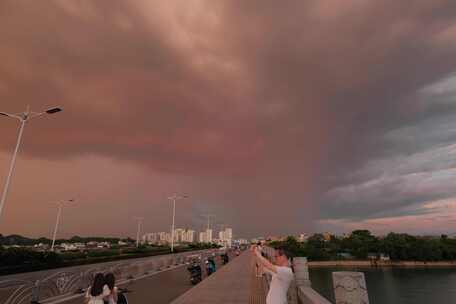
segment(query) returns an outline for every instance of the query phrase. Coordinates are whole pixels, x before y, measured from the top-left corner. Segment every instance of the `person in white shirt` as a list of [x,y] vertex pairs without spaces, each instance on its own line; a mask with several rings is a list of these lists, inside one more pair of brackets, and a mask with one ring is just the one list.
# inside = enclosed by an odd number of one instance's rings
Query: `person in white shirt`
[[290,261],[292,257],[285,249],[281,248],[275,250],[274,263],[272,263],[261,255],[261,254],[256,246],[253,246],[253,251],[255,255],[257,263],[262,266],[264,271],[269,273],[272,275],[272,279],[270,285],[268,294],[266,300],[266,304],[287,304],[287,294],[290,284],[294,277],[292,268],[290,266]]

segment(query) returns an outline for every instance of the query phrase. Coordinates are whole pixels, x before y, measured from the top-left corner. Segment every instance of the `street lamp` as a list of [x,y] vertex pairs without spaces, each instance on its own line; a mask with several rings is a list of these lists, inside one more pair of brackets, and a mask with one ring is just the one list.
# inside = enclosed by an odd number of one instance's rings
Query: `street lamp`
[[13,155],[8,174],[6,180],[1,199],[0,204],[0,218],[1,216],[2,210],[5,203],[8,192],[9,187],[11,178],[15,165],[16,159],[18,152],[25,124],[29,120],[41,116],[45,114],[54,114],[63,110],[58,107],[51,108],[43,112],[31,112],[28,105],[26,111],[21,113],[11,114],[3,112],[0,112],[0,116],[6,116],[6,117],[18,119],[21,123],[18,136],[16,146]]
[[73,198],[72,200],[71,198],[70,200],[58,202],[58,211],[55,226],[53,234],[53,238],[51,247],[51,251],[54,251],[54,248],[56,237],[57,232],[60,220],[62,209],[65,204],[69,204],[74,202]]
[[135,218],[138,222],[137,230],[136,243],[136,247],[139,247],[139,238],[141,226],[142,222],[144,218],[142,217],[137,217]]
[[171,252],[173,252],[174,248],[174,233],[175,227],[174,229],[175,223],[175,212],[176,200],[182,199],[184,198],[188,198],[188,196],[184,195],[182,196],[175,194],[172,196],[167,198],[172,201],[173,201],[173,215],[172,219],[171,244]]

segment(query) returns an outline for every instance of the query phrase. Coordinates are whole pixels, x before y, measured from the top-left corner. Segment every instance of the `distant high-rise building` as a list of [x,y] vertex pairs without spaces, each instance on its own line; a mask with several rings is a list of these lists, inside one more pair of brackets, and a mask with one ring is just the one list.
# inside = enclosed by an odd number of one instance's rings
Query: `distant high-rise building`
[[232,245],[232,228],[227,228],[225,229],[220,231],[219,233],[219,237],[217,241],[218,244],[225,247],[231,247]]
[[205,243],[206,241],[206,233],[204,232],[200,232],[199,235],[199,242],[201,243]]
[[183,239],[186,237],[184,236],[185,230],[180,228],[178,228],[174,230],[174,242],[176,243],[180,243],[185,241]]
[[171,241],[171,237],[169,232],[159,232],[158,235],[159,243],[163,244],[165,243],[169,243]]
[[193,230],[188,230],[187,233],[187,241],[191,243],[195,242],[195,231]]
[[226,228],[224,234],[225,239],[229,239],[231,240],[233,236],[232,228]]
[[194,235],[195,231],[190,229],[186,229],[183,233],[182,238],[182,242],[190,243],[194,242]]
[[[156,232],[152,233],[147,233],[142,236],[142,242],[150,244],[169,244],[171,241],[171,232]],[[190,243],[194,242],[195,235],[195,231],[190,229],[184,229],[178,228],[174,230],[174,243]]]
[[156,244],[158,241],[158,234],[156,233],[147,233],[142,236],[142,241],[143,243],[152,244]]
[[212,229],[206,229],[206,243],[212,243]]

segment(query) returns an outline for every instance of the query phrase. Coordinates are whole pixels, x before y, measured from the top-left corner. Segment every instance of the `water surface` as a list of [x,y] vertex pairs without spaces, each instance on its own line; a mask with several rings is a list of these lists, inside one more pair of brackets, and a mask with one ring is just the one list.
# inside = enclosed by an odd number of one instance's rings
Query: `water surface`
[[365,273],[369,297],[370,304],[384,304],[388,303],[397,304],[420,304],[431,303],[435,304],[448,303],[456,303],[456,268],[346,268],[312,268],[308,271],[312,282],[312,287],[334,303],[334,297],[331,273],[335,271],[361,271]]

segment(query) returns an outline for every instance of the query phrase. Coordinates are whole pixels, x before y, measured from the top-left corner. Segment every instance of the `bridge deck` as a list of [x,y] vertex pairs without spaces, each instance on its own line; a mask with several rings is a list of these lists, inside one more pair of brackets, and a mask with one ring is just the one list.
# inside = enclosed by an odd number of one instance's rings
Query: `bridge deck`
[[250,252],[244,252],[238,257],[234,259],[224,267],[219,270],[211,276],[172,302],[172,304],[212,304],[216,303],[233,304],[247,303],[258,304],[265,303],[264,288],[263,284],[264,280],[261,278],[256,278],[254,274],[253,259]]
[[266,300],[267,288],[265,279],[256,277],[254,269],[254,267],[252,267],[252,271],[251,278],[252,282],[251,285],[251,289],[250,304],[265,304]]

